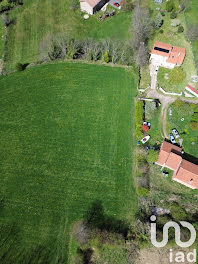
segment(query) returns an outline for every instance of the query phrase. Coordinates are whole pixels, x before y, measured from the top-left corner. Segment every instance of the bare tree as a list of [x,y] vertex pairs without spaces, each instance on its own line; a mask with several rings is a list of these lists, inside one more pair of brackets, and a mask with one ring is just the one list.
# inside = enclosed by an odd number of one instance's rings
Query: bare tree
[[101,47],[99,43],[95,43],[93,47],[92,52],[93,60],[96,61],[99,59],[101,51]]
[[39,45],[40,55],[40,59],[44,61],[48,59],[48,53],[52,51],[53,47],[53,40],[51,35],[49,34],[47,35],[46,35],[40,43]]
[[141,67],[145,65],[148,61],[148,53],[144,43],[142,42],[140,45],[136,55],[136,64]]
[[145,42],[149,37],[152,27],[149,12],[147,9],[143,8],[142,8],[138,5],[134,10],[134,12],[132,22],[133,39],[132,40],[133,45],[136,50],[139,48],[141,42]]
[[188,26],[186,35],[187,37],[190,41],[196,41],[198,38],[198,25],[192,24]]
[[94,47],[95,43],[95,41],[91,38],[87,38],[89,39],[85,39],[82,44],[83,54],[84,52],[84,57],[88,59],[89,60],[93,59],[92,58],[92,51]]

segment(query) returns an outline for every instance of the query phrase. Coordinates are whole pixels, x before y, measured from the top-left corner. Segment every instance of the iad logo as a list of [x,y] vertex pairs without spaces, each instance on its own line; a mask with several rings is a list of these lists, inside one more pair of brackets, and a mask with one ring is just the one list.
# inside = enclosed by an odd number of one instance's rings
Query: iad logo
[[[185,227],[189,230],[191,235],[189,240],[186,242],[182,242],[181,239],[181,232],[179,224],[173,221],[170,221],[165,224],[163,228],[163,240],[160,242],[158,242],[156,237],[157,235],[156,220],[156,216],[152,215],[150,219],[152,223],[151,224],[151,242],[155,247],[160,248],[164,247],[167,245],[168,241],[168,234],[169,228],[173,227],[175,230],[175,241],[178,246],[182,248],[187,248],[191,247],[194,243],[196,239],[196,231],[192,224],[188,223],[189,222],[182,221],[180,222],[181,226]],[[193,252],[189,252],[186,257],[188,262],[196,262],[196,251],[194,248]],[[176,262],[185,262],[185,257],[183,252],[178,252],[174,255],[176,256],[174,260]],[[171,264],[173,261],[173,251],[171,248],[169,257]]]

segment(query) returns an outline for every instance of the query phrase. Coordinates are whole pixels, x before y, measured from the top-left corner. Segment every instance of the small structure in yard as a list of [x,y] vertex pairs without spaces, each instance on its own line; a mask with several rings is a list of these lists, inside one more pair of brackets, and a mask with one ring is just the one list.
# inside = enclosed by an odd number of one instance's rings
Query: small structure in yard
[[186,90],[196,97],[198,97],[198,91],[190,85],[189,84],[185,87],[185,91]]
[[185,48],[173,46],[170,44],[168,44],[156,41],[154,44],[153,49],[152,48],[150,55],[151,53],[150,61],[154,64],[167,68],[172,69],[176,66],[181,66],[184,60],[185,56],[186,53]]
[[144,124],[142,126],[142,131],[146,133],[149,131],[150,127],[148,125]]
[[160,166],[168,168],[174,172],[173,175],[172,179],[192,189],[198,189],[198,165],[197,165],[182,158],[182,156],[183,152],[181,148],[168,142],[164,141],[161,147],[158,159],[159,160],[155,163]]
[[88,14],[92,15],[103,8],[105,4],[107,4],[109,0],[79,0],[80,2],[80,8],[82,12],[86,12]]
[[160,4],[164,1],[162,0],[155,0],[153,1],[157,4]]

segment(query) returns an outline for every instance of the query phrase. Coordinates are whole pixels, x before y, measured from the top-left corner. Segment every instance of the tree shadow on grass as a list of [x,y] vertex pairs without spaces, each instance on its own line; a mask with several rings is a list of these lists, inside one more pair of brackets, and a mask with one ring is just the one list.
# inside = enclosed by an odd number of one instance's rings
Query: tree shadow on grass
[[84,220],[88,227],[91,229],[97,228],[101,230],[102,231],[104,230],[110,232],[118,233],[121,234],[126,240],[129,229],[129,225],[126,221],[120,220],[116,218],[113,216],[109,216],[105,214],[104,209],[104,208],[101,201],[97,200],[93,202],[90,207],[86,213],[84,217]]

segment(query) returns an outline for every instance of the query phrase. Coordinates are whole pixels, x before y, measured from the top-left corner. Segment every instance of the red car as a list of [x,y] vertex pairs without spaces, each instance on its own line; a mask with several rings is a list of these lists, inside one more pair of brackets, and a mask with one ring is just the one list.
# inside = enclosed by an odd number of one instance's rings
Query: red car
[[118,3],[114,3],[115,6],[118,7],[121,5]]

